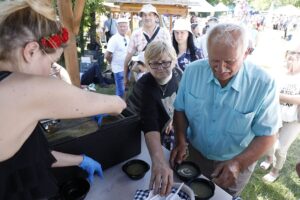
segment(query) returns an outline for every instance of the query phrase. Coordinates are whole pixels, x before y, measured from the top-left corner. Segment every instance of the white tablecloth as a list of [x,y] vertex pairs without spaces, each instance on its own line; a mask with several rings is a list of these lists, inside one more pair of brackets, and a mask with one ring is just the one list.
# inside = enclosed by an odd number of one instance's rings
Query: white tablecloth
[[[104,178],[102,181],[99,177],[95,177],[92,185],[89,192],[84,200],[132,200],[137,189],[148,189],[149,185],[150,175],[150,170],[147,172],[143,179],[137,180],[131,180],[122,170],[122,166],[125,162],[112,167],[104,171]],[[141,154],[138,155],[128,160],[135,159],[140,159],[146,161],[151,167],[151,160],[143,136],[141,141],[142,147]],[[233,198],[229,194],[222,189],[216,185],[215,195],[210,200],[230,200]],[[170,153],[168,150],[164,149],[165,156],[168,158]],[[177,179],[174,177],[175,181]]]

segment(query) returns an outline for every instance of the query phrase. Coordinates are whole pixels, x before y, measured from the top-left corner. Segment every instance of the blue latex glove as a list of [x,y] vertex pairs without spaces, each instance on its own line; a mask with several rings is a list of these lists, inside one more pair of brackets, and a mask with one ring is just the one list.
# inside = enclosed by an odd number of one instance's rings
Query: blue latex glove
[[108,116],[108,114],[99,114],[95,116],[94,117],[94,118],[97,122],[98,126],[101,126],[103,117]]
[[99,178],[103,178],[103,173],[102,168],[100,164],[101,163],[99,163],[93,159],[85,155],[83,155],[83,160],[80,164],[79,167],[86,171],[88,174],[88,180],[91,184],[93,181],[94,173],[98,174],[101,177]]

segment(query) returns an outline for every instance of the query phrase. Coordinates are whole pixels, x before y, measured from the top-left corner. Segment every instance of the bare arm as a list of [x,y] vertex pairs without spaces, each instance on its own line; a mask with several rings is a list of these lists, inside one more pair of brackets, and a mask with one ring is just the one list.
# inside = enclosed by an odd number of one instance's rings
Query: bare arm
[[173,168],[176,163],[180,163],[185,159],[186,155],[186,150],[187,146],[186,145],[186,141],[185,136],[186,138],[186,132],[188,125],[188,121],[184,112],[178,111],[175,110],[174,113],[174,118],[173,116],[174,124],[175,136],[176,144],[175,148],[172,150],[170,158],[170,163]]
[[120,97],[95,93],[83,90],[59,80],[51,78],[37,77],[32,77],[29,81],[29,83],[24,83],[24,93],[28,93],[28,95],[24,95],[20,103],[25,113],[30,113],[37,120],[48,118],[55,118],[60,119],[85,117],[103,113],[116,114],[120,113],[126,106],[125,102]]
[[124,67],[124,82],[125,88],[128,84],[128,76],[129,70],[128,65],[133,55],[133,53],[127,53],[126,58],[125,56]]
[[108,51],[106,51],[105,54],[105,58],[109,64],[110,63],[111,63],[113,55],[113,53]]
[[269,136],[259,136],[255,137],[248,147],[240,154],[234,158],[230,160],[224,162],[219,165],[212,174],[213,180],[215,183],[224,188],[227,188],[234,184],[240,172],[242,172],[249,166],[258,160],[274,143],[276,139],[276,134]]
[[295,104],[300,105],[300,95],[292,95],[284,94],[280,94],[280,102],[283,103]]
[[258,160],[262,156],[263,156],[268,149],[273,145],[276,140],[276,134],[274,134],[270,136],[259,136],[255,137],[248,147],[239,155],[234,158],[239,164],[241,167],[241,171],[245,170],[246,168]]
[[160,193],[161,195],[165,195],[170,193],[173,182],[173,172],[170,167],[164,156],[163,149],[160,140],[160,133],[156,131],[152,131],[145,134],[145,138],[148,149],[152,162],[152,170],[149,188],[154,188],[155,193],[161,192]]
[[53,166],[51,167],[62,167],[73,166],[77,166],[82,162],[83,158],[83,156],[81,155],[75,155],[64,153],[59,152],[55,151],[51,151],[52,155],[54,156],[57,161],[51,165]]

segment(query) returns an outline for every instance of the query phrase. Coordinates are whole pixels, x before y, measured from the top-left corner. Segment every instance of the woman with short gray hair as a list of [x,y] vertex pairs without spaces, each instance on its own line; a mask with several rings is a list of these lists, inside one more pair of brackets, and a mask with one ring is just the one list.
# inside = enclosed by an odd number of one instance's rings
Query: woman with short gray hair
[[152,170],[150,183],[150,187],[154,189],[155,193],[159,192],[162,196],[170,193],[173,182],[173,172],[163,154],[161,143],[161,140],[167,148],[172,148],[173,129],[172,122],[174,109],[173,105],[176,95],[181,74],[179,72],[176,67],[177,59],[175,50],[169,43],[158,41],[154,41],[149,44],[145,52],[145,64],[149,72],[141,77],[134,86],[132,94],[128,97],[128,106],[133,110],[140,115],[142,131],[144,132],[145,138],[152,162]]

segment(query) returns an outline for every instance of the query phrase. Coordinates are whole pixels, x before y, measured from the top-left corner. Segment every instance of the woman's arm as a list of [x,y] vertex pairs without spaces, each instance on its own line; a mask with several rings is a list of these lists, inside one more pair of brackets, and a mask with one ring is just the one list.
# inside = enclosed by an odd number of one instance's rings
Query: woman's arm
[[57,162],[53,163],[52,167],[60,167],[75,166],[79,166],[80,164],[83,160],[83,156],[81,155],[76,155],[70,154],[54,151],[51,152],[54,157],[55,157],[56,161]]
[[87,91],[68,84],[60,80],[53,78],[33,76],[28,80],[24,80],[20,89],[24,94],[20,100],[19,98],[20,104],[14,104],[20,106],[20,110],[30,115],[37,120],[49,118],[59,119],[72,118],[77,118],[91,116],[104,113],[113,114],[119,114],[126,106],[125,102],[120,97],[113,95],[106,95]]
[[295,104],[300,105],[300,95],[292,95],[284,94],[280,94],[280,103],[284,103]]
[[94,174],[96,174],[102,178],[103,178],[103,173],[102,169],[101,164],[89,157],[85,155],[75,155],[63,153],[55,151],[50,152],[52,153],[56,160],[56,162],[52,164],[52,167],[60,167],[73,166],[77,166],[84,170],[88,173],[88,179],[90,183],[92,183],[94,178]]

